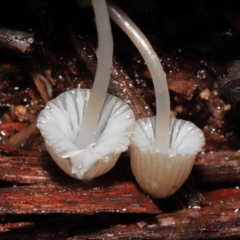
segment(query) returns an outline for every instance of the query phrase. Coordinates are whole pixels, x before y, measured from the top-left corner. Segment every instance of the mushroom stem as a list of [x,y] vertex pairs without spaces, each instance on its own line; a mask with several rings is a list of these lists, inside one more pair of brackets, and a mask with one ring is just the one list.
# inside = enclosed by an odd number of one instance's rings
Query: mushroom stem
[[156,96],[156,120],[155,137],[154,150],[161,152],[166,152],[169,148],[169,132],[170,118],[169,113],[170,105],[170,101],[168,88],[166,80],[166,75],[163,70],[162,66],[158,57],[147,38],[145,36],[135,24],[128,16],[128,15],[113,3],[110,1],[108,1],[108,6],[109,14],[112,20],[125,32],[135,45],[139,51],[142,55],[148,67],[153,80]]
[[98,64],[95,78],[93,88],[92,87],[90,98],[87,104],[86,108],[82,122],[79,127],[80,129],[77,138],[77,144],[80,148],[84,148],[95,143],[98,136],[97,129],[98,124],[101,111],[105,100],[109,82],[112,62],[113,50],[113,42],[110,23],[107,7],[105,0],[92,0],[93,10],[94,8],[97,29],[98,37],[98,48],[97,52],[98,60]]

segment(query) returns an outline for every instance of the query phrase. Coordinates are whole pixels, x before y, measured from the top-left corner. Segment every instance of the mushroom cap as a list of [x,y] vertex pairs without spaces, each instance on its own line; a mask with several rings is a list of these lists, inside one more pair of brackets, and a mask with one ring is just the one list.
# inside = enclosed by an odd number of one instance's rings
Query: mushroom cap
[[63,93],[56,98],[48,102],[46,106],[41,112],[37,122],[37,126],[45,140],[46,146],[51,156],[61,169],[71,176],[83,180],[91,179],[103,174],[111,169],[116,162],[121,152],[126,151],[130,143],[129,137],[132,133],[135,121],[133,112],[129,106],[116,97],[108,94],[107,96],[101,113],[97,130],[97,139],[94,144],[83,149],[79,148],[77,140],[77,135],[79,131],[79,127],[84,116],[84,111],[90,95],[91,90],[78,88],[73,90],[67,91]]
[[203,132],[192,123],[191,122],[172,118],[170,124],[170,147],[164,152],[160,152],[154,148],[154,141],[155,139],[154,134],[156,117],[151,117],[149,118],[139,119],[136,123],[134,132],[132,138],[132,143],[130,148],[131,160],[131,165],[133,173],[137,181],[144,191],[150,195],[157,198],[164,198],[169,196],[178,190],[186,180],[189,175],[195,160],[196,155],[202,148],[205,142],[204,136]]

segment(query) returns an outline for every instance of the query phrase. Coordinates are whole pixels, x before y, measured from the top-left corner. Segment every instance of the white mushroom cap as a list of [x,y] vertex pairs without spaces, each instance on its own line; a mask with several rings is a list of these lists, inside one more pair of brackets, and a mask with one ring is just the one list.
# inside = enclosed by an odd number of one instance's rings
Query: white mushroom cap
[[189,175],[194,163],[196,155],[202,148],[205,141],[203,132],[192,123],[188,121],[172,118],[170,124],[170,147],[164,151],[161,152],[155,148],[155,123],[156,117],[150,117],[152,118],[139,119],[135,126],[135,130],[132,137],[132,144],[130,148],[131,154],[131,165],[134,176],[142,189],[150,195],[157,198],[164,198],[169,196],[178,190],[186,180]]
[[166,77],[159,59],[156,53],[148,40],[141,31],[129,17],[117,6],[109,0],[108,5],[109,14],[112,19],[129,37],[141,53],[149,69],[154,85],[156,100],[156,117],[138,120],[136,125],[134,134],[132,139],[131,152],[131,164],[133,172],[139,184],[146,192],[152,196],[161,198],[166,197],[172,194],[181,186],[188,176],[193,165],[195,156],[201,149],[204,143],[204,137],[202,132],[194,124],[182,120],[170,119],[169,115],[170,105],[170,100]]
[[98,135],[95,143],[83,149],[79,144],[77,137],[84,113],[87,102],[88,102],[91,90],[79,88],[65,92],[56,98],[47,103],[45,109],[41,111],[37,122],[37,126],[45,139],[46,145],[50,154],[57,164],[68,174],[73,177],[84,180],[93,178],[103,174],[111,169],[116,162],[121,152],[126,151],[130,143],[129,139],[135,123],[134,115],[130,107],[119,99],[118,98],[108,94],[102,110],[96,134]]

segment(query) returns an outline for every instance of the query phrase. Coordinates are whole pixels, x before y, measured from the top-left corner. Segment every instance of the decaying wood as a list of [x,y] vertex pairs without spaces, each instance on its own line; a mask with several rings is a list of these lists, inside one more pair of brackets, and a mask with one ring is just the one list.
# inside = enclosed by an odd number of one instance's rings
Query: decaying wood
[[161,211],[146,194],[142,192],[135,182],[129,167],[129,160],[125,158],[120,159],[117,165],[114,169],[107,174],[91,181],[83,182],[71,178],[60,170],[50,157],[21,157],[0,157],[0,170],[5,173],[0,176],[2,180],[19,184],[34,184],[29,186],[9,187],[1,189],[0,200],[0,214],[6,214],[53,213],[75,213],[88,214],[96,212],[120,212],[124,213],[128,212],[153,213],[157,213]]
[[0,125],[0,131],[2,131],[2,133],[3,133],[5,137],[9,137],[16,132],[21,130],[27,127],[29,125],[25,122],[21,123],[22,122],[11,122],[7,123]]
[[[193,75],[188,73],[189,72],[183,71],[180,72],[178,71],[174,72],[172,72],[168,74],[167,73],[167,78],[168,88],[174,92],[180,95],[184,98],[188,100],[191,100],[194,94],[197,89],[198,85],[196,79],[192,79],[193,77]],[[152,78],[148,69],[146,69],[143,74],[144,77],[150,79]]]
[[27,95],[27,93],[25,92],[20,92],[15,95],[16,96],[11,95],[3,96],[0,100],[0,105],[1,107],[5,107],[5,106],[7,107],[18,103],[19,101],[19,99],[24,99]]
[[15,122],[10,122],[12,123],[8,123],[0,125],[0,131],[18,131],[22,129],[27,127],[27,123],[23,122],[25,123]]
[[28,140],[28,139],[34,135],[36,135],[40,132],[39,131],[36,126],[36,122],[34,122],[27,127],[23,129],[16,134],[12,137],[11,137],[7,143],[8,144],[16,148],[17,148],[25,144]]
[[217,184],[221,183],[224,184],[235,183],[240,181],[240,177],[239,173],[240,169],[240,152],[235,151],[219,151],[212,153],[206,153],[202,155],[200,153],[198,156],[195,164],[193,170],[194,175],[197,182],[201,182],[203,184]]
[[119,224],[107,229],[88,234],[81,234],[68,238],[72,240],[84,238],[89,239],[124,239],[128,238],[135,239],[141,238],[148,239],[221,239],[229,238],[227,239],[236,239],[240,237],[240,225],[239,227],[240,216],[238,212],[240,205],[240,189],[222,189],[224,190],[211,191],[204,194],[207,206],[200,208],[194,208],[178,211],[171,213],[157,215],[155,218],[141,220],[130,225],[124,224]]
[[68,185],[55,186],[47,185],[39,185],[10,187],[2,188],[0,191],[1,192],[0,197],[1,204],[0,209],[0,214],[22,214],[45,213],[65,213],[92,214],[97,212],[142,213],[157,213],[161,210],[148,198],[133,184],[128,182],[118,183],[114,182],[109,184],[99,184],[95,182],[83,183],[79,182]]
[[34,157],[38,158],[42,157],[46,157],[46,152],[39,151],[33,150],[25,150],[11,146],[7,144],[4,144],[0,143],[0,152],[4,154],[4,155],[8,155],[12,156],[10,158],[13,156],[20,156],[24,158],[25,157]]
[[52,87],[50,83],[46,77],[38,73],[34,72],[33,74],[32,72],[32,77],[37,88],[40,93],[41,96],[45,104],[52,98],[52,91],[53,93]]
[[[6,232],[10,231],[14,229],[23,228],[30,227],[34,226],[34,223],[32,222],[20,222],[10,223],[11,222],[7,223],[0,224],[0,232]],[[1,236],[0,238],[1,240]]]
[[[55,184],[66,183],[66,182],[70,183],[78,181],[71,178],[62,171],[58,167],[49,155],[44,150],[43,152],[20,150],[14,151],[21,155],[16,156],[12,156],[14,149],[10,148],[5,148],[4,152],[12,155],[10,156],[0,156],[0,168],[3,174],[0,175],[0,179],[4,181],[21,184]],[[121,158],[113,170],[108,173],[109,178],[113,177],[114,181],[126,179],[132,181],[134,180],[133,176],[126,173],[130,173],[129,162],[129,158],[125,159],[122,156]],[[102,181],[100,180],[104,179],[103,184],[106,179],[105,175],[100,178],[98,178],[100,186]],[[125,177],[123,179],[122,177],[123,172]],[[95,184],[97,182],[94,180]],[[27,156],[27,152],[29,153]]]
[[[21,151],[24,156],[14,156],[8,157],[4,156],[0,157],[0,168],[2,173],[0,179],[6,181],[21,184],[55,184],[59,185],[61,183],[75,184],[75,180],[73,180],[67,176],[58,168],[50,157],[44,152],[41,153],[32,151]],[[203,186],[208,183],[217,184],[221,183],[224,184],[234,182],[235,176],[239,169],[239,161],[236,160],[240,155],[237,151],[235,154],[232,152],[220,152],[216,155],[219,156],[224,160],[217,158],[213,161],[213,154],[198,155],[194,169],[194,176],[199,184]],[[204,203],[204,198],[191,177],[182,188],[177,192],[176,197],[184,207],[201,207]],[[120,160],[119,164],[106,177],[104,176],[93,181],[98,186],[105,186],[106,182],[112,177],[115,181],[122,181],[122,175],[119,169],[119,165],[126,170],[130,171],[128,160],[122,161]],[[132,176],[128,176],[125,171],[129,185],[134,186],[135,182]],[[8,148],[4,145],[4,152],[13,153],[15,149]],[[22,153],[18,149],[17,154]],[[230,160],[226,160],[227,155]],[[230,159],[232,155],[233,160]]]
[[2,203],[0,207],[0,214],[11,214],[15,213],[19,214],[46,213],[81,213],[88,214],[96,212],[122,212],[157,213],[161,211],[146,194],[144,194],[136,184],[129,168],[126,170],[126,163],[129,163],[128,159],[122,158],[112,171],[105,175],[91,181],[83,182],[71,178],[62,172],[55,164],[50,157],[41,158],[31,157],[0,157],[0,170],[5,173],[1,175],[1,179],[10,182],[21,184],[26,184],[35,183],[35,185],[4,188],[0,188],[0,202]]
[[[0,179],[4,181],[21,184],[49,184],[58,186],[63,183],[71,185],[72,183],[76,184],[76,180],[70,178],[58,168],[53,160],[46,153],[42,152],[41,154],[33,151],[28,151],[29,156],[22,150],[22,156],[14,156],[8,157],[4,156],[0,156],[0,171],[3,173],[0,175]],[[123,180],[128,182],[127,184],[136,186],[136,184],[132,174],[126,174],[128,170],[130,173],[129,159],[125,159],[122,157],[117,165],[106,177],[104,176],[93,181],[95,185],[104,187],[110,179],[115,182],[117,181],[122,182]],[[194,183],[191,177],[177,193],[176,196],[183,207],[194,207],[203,205],[204,199],[201,193],[197,187]],[[5,149],[5,152],[13,152],[15,149]],[[123,173],[125,175],[124,180],[122,177]],[[18,150],[18,154],[20,153]]]
[[194,93],[197,88],[197,84],[184,80],[177,80],[173,81],[168,81],[169,85],[169,89],[181,95],[188,100],[190,100],[193,96]]
[[[65,175],[56,167],[54,162],[49,156],[41,157],[39,153],[35,152],[31,152],[32,156],[26,155],[26,152],[30,153],[29,151],[22,151],[22,156],[13,156],[9,157],[3,156],[0,157],[0,169],[5,174],[1,174],[1,180],[21,184],[38,184],[45,183],[58,179],[56,178],[60,178],[66,179]],[[34,156],[34,153],[38,154]]]
[[[22,150],[14,148],[4,144],[0,144],[0,151],[11,156],[0,156],[0,166],[1,172],[0,179],[6,181],[13,182],[17,182],[21,184],[40,183],[45,183],[51,181],[49,180],[65,176],[58,168],[46,151],[39,152],[39,151]],[[194,178],[199,184],[203,185],[211,183],[214,184],[225,184],[233,183],[240,180],[239,174],[238,174],[240,167],[240,152],[224,151],[220,151],[213,153],[207,153],[203,155],[197,155],[196,162],[193,169],[193,174]],[[190,188],[189,191],[196,191],[197,189],[192,180],[189,180],[186,186]],[[125,161],[118,163],[124,168],[129,170],[129,159],[125,160]]]
[[69,237],[68,240],[85,239],[133,239],[137,239],[141,238],[146,239],[190,239],[237,239],[240,235],[240,229],[239,224],[240,218],[239,214],[233,211],[229,211],[219,207],[211,208],[195,209],[189,209],[173,213],[158,215],[157,222],[149,223],[143,221],[131,225],[121,224],[115,226],[104,230],[93,233],[76,235],[75,237]]
[[10,48],[13,48],[18,50],[22,52],[23,54],[28,48],[29,50],[30,46],[34,41],[34,35],[31,33],[29,33],[21,31],[3,28],[0,28],[0,45],[4,45]]
[[[214,190],[203,194],[206,199],[206,206],[199,208],[191,208],[183,210],[179,210],[168,213],[162,213],[155,215],[139,215],[126,213],[124,214],[110,214],[110,213],[90,215],[73,214],[63,215],[49,215],[42,214],[40,218],[36,218],[38,215],[7,215],[0,225],[0,231],[6,233],[2,233],[0,239],[6,239],[3,237],[11,237],[11,239],[18,239],[22,236],[27,237],[31,239],[35,238],[42,239],[45,237],[50,237],[58,239],[125,239],[137,239],[141,238],[146,239],[224,239],[238,239],[240,236],[240,229],[239,224],[240,218],[238,211],[240,204],[240,193],[239,189],[223,189],[218,191]],[[51,231],[49,231],[48,225],[52,226]]]

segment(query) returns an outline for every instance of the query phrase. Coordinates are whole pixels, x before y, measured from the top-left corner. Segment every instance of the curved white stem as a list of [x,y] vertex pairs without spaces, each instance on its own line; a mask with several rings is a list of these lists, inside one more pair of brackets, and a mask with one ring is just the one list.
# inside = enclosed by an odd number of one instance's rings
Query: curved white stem
[[169,114],[170,106],[169,92],[166,80],[166,75],[163,70],[162,66],[158,57],[148,40],[140,30],[135,24],[128,16],[128,15],[119,8],[113,3],[109,1],[108,6],[109,14],[112,19],[129,37],[138,49],[142,55],[148,67],[153,80],[155,90],[156,98],[156,118],[155,141],[154,148],[160,152],[164,152],[168,150],[169,146],[169,130],[170,118]]
[[113,42],[110,23],[107,7],[105,0],[92,0],[92,4],[94,9],[97,28],[98,36],[98,48],[97,52],[98,60],[98,64],[95,78],[93,88],[92,87],[90,98],[85,111],[82,123],[81,124],[79,133],[77,137],[77,145],[81,148],[94,144],[98,135],[97,130],[98,123],[101,111],[105,100],[109,82],[112,63],[113,49]]

